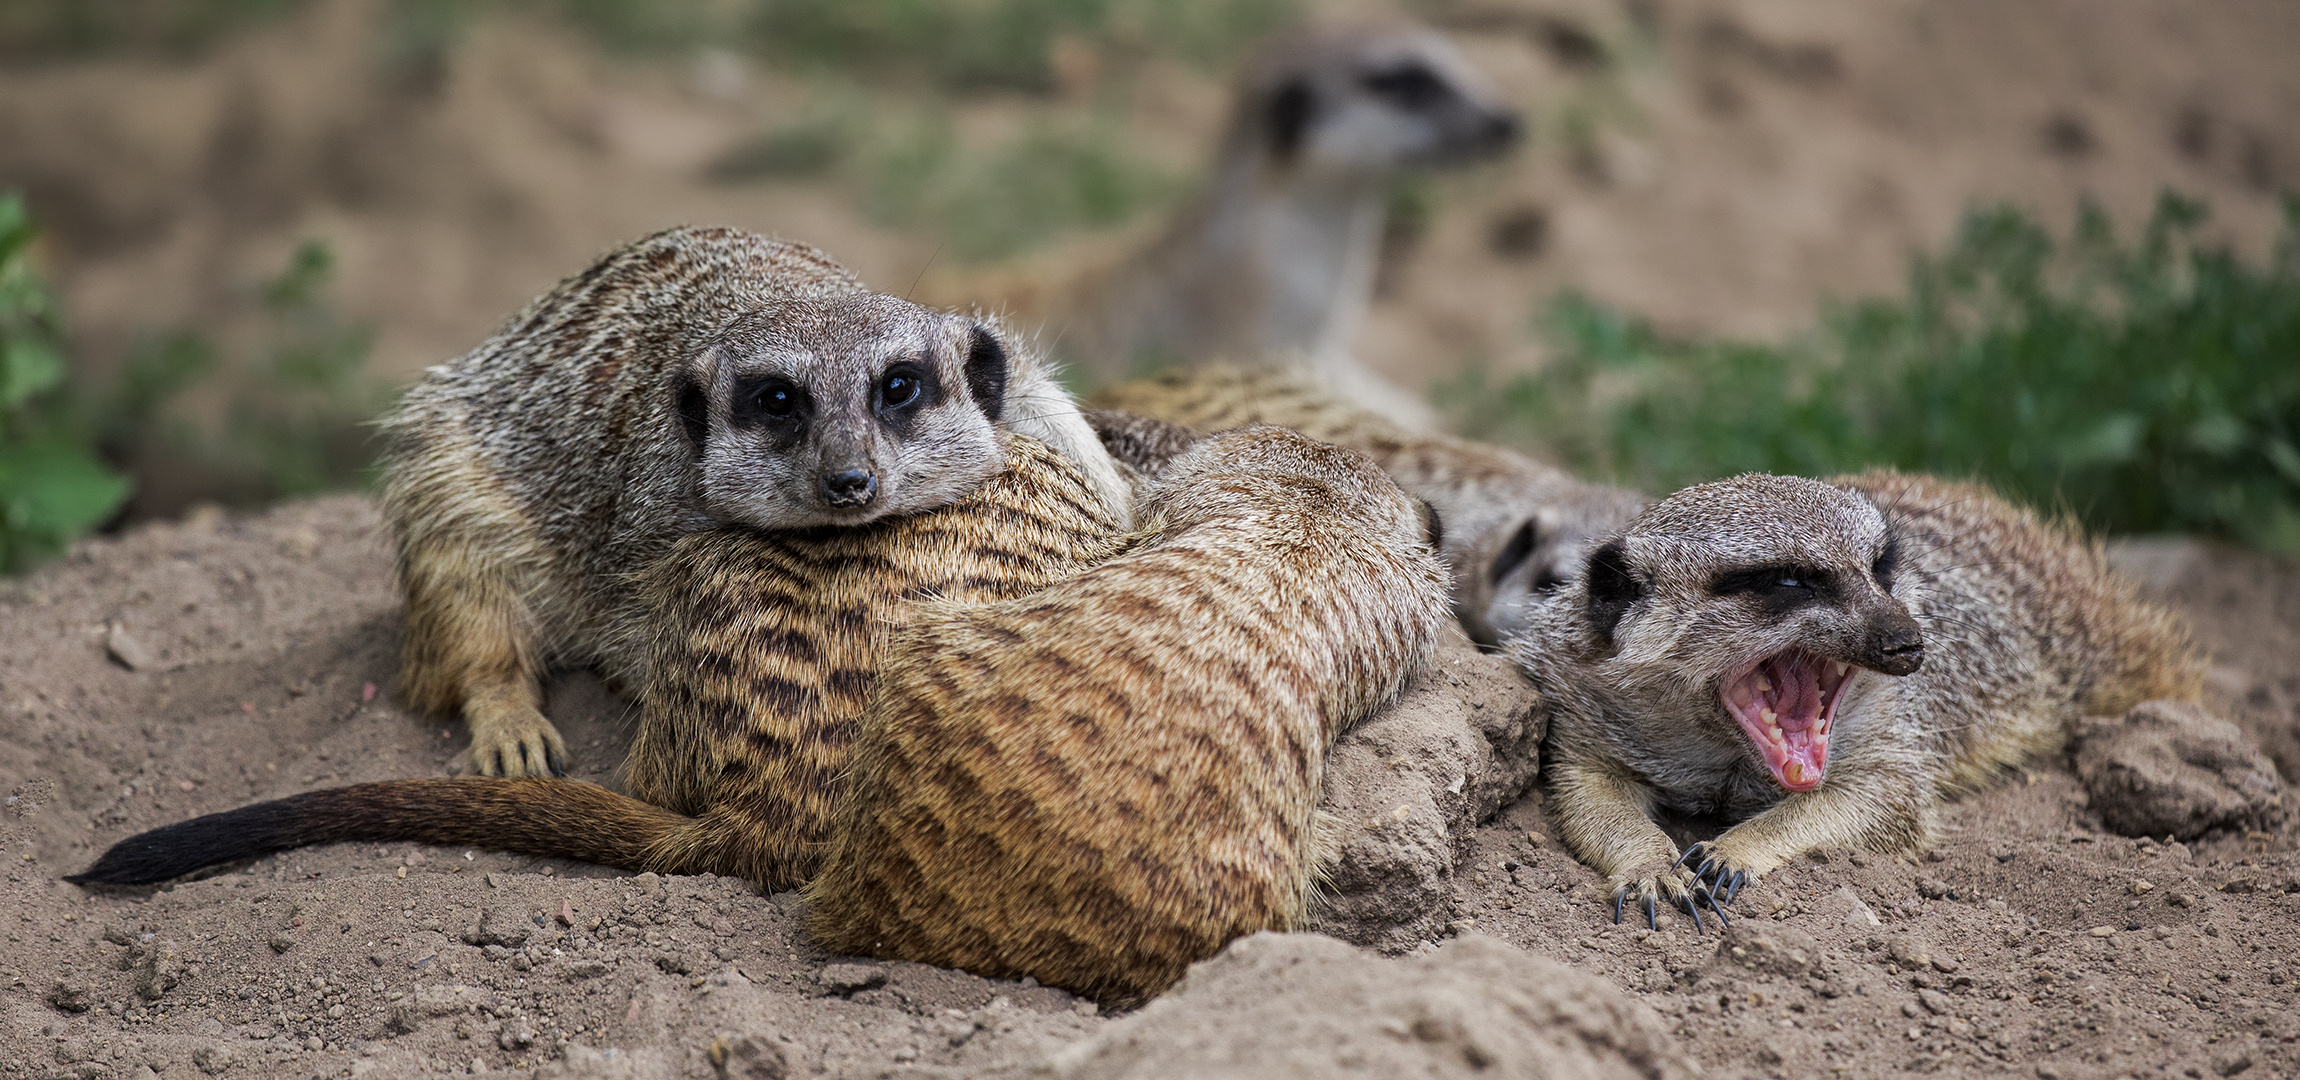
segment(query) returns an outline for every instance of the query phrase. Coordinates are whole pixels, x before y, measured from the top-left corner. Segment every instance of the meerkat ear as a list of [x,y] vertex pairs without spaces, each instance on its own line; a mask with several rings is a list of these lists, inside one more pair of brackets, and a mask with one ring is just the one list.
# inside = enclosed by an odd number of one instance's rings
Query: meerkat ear
[[1490,568],[1490,583],[1497,585],[1532,554],[1538,539],[1535,520],[1529,518],[1515,532],[1496,556]]
[[1445,527],[1441,514],[1437,507],[1425,500],[1416,500],[1422,515],[1426,542],[1433,553],[1442,553],[1445,536]]
[[1290,161],[1298,151],[1313,117],[1315,106],[1313,91],[1304,79],[1294,76],[1273,89],[1267,106],[1272,154],[1280,161]]
[[706,451],[710,424],[710,410],[708,393],[695,368],[701,364],[710,364],[707,358],[695,364],[682,364],[676,370],[672,380],[673,406],[690,440],[692,457],[699,462]]
[[1623,541],[1616,539],[1597,549],[1590,557],[1586,573],[1587,591],[1587,613],[1600,638],[1610,642],[1619,623],[1645,591],[1629,566]]
[[978,408],[992,421],[1000,420],[1004,409],[1009,368],[1008,356],[1005,348],[988,328],[978,324],[971,327],[971,340],[965,369],[969,390]]

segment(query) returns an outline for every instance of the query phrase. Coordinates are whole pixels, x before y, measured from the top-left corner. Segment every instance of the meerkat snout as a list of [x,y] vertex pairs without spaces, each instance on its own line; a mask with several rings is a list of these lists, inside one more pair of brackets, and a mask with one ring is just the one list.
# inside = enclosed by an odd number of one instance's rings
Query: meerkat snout
[[738,320],[682,373],[675,390],[698,470],[696,493],[703,510],[722,521],[772,527],[857,524],[948,504],[996,472],[1002,459],[996,436],[1006,390],[1008,353],[993,331],[982,324],[882,295],[864,294],[813,307],[768,311]]

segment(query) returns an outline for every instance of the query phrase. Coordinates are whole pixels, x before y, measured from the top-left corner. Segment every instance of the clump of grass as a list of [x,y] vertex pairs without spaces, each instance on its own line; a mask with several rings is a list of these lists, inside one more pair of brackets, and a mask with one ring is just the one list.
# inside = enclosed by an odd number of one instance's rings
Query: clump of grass
[[1552,303],[1541,321],[1560,349],[1541,375],[1496,384],[1476,371],[1438,390],[1470,432],[1544,444],[1570,467],[1656,492],[1751,469],[1817,475],[1878,465],[1982,479],[2029,503],[2067,508],[2092,527],[2116,532],[2203,531],[2283,550],[2300,549],[2300,200],[2287,200],[2283,236],[2264,266],[2200,239],[2204,205],[2167,192],[2137,241],[2121,242],[2098,207],[2085,206],[2064,242],[2019,210],[2005,206],[1970,213],[1947,255],[1913,263],[1907,295],[1831,308],[1816,331],[1783,344],[1666,337],[1648,323],[1569,294]]
[[1168,196],[1178,184],[1169,172],[1127,150],[1110,122],[1092,116],[1065,124],[1038,122],[1007,143],[979,148],[960,144],[945,124],[927,116],[905,133],[894,134],[857,164],[864,205],[874,219],[895,226],[930,226],[945,237],[952,255],[969,261],[1012,255],[1072,229],[1110,227]]
[[[154,336],[131,353],[116,384],[92,396],[88,414],[103,444],[125,460],[144,462],[162,460],[207,498],[244,505],[368,484],[375,452],[367,424],[389,402],[389,387],[364,369],[373,339],[370,327],[343,319],[325,299],[333,273],[333,254],[326,243],[314,240],[300,245],[285,268],[256,291],[262,316],[260,332],[246,356],[232,356],[204,334],[182,329]],[[199,422],[184,406],[203,393],[221,397],[220,421]]]
[[84,426],[75,423],[67,390],[61,318],[46,289],[31,268],[29,248],[35,231],[19,194],[0,194],[0,573],[14,573],[62,551],[69,542],[111,516],[130,493],[128,480],[104,464]]

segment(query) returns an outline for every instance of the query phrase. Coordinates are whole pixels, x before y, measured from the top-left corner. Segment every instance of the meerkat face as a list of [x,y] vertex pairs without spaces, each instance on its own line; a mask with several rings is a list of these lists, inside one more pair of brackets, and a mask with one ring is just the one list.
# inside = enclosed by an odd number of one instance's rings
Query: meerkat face
[[1003,408],[1008,365],[1007,351],[991,329],[885,295],[860,293],[826,300],[800,301],[740,319],[675,378],[674,401],[699,467],[698,496],[705,510],[723,520],[768,528],[861,524],[881,517],[919,512],[955,502],[998,471],[1004,458],[995,427]]
[[1483,614],[1482,641],[1507,642],[1531,633],[1534,606],[1554,599],[1580,577],[1591,549],[1599,539],[1620,532],[1645,506],[1644,499],[1619,489],[1591,488],[1572,499],[1538,507],[1509,535],[1484,570],[1491,588]]
[[1709,708],[1696,710],[1713,726],[1737,728],[1776,781],[1789,791],[1810,791],[1824,778],[1838,701],[1864,670],[1894,677],[1916,671],[1923,657],[1920,627],[1893,593],[1901,543],[1878,508],[1859,495],[1803,478],[1750,475],[1689,488],[1653,506],[1626,533],[1590,554],[1579,593],[1590,630],[1613,646],[1629,677],[1675,684],[1708,700]]
[[1450,43],[1426,28],[1394,26],[1332,30],[1284,43],[1265,57],[1252,101],[1258,102],[1260,129],[1271,157],[1285,165],[1378,173],[1404,166],[1446,163],[1493,154],[1513,143],[1519,135],[1519,119]]

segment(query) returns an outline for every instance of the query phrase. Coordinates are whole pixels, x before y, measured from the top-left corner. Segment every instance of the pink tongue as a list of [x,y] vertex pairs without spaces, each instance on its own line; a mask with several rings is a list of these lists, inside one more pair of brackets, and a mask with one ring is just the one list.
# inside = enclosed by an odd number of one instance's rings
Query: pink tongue
[[[1825,768],[1827,740],[1810,734],[1820,714],[1818,679],[1807,657],[1769,658],[1748,679],[1748,688],[1755,693],[1745,715],[1736,714],[1768,767],[1782,785],[1794,791],[1810,791],[1819,784]],[[1784,736],[1780,744],[1772,743],[1759,710],[1770,707]],[[1759,674],[1772,685],[1770,691],[1757,691]]]

